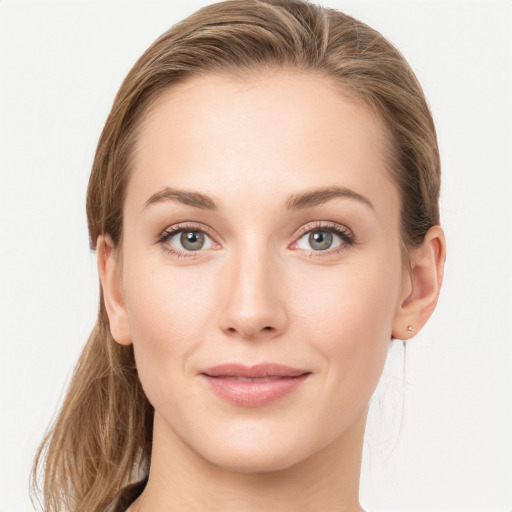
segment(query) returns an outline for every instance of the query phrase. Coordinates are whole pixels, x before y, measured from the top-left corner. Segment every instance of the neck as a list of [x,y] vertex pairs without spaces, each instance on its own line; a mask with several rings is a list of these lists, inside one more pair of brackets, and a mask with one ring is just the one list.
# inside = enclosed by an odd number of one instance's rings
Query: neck
[[339,439],[305,460],[288,468],[278,471],[250,473],[233,471],[216,466],[200,456],[179,440],[159,415],[155,414],[153,449],[149,478],[143,502],[139,499],[128,511],[133,512],[159,511],[174,512],[185,510],[193,511],[218,510],[229,512],[243,510],[247,512],[266,510],[279,510],[283,512],[301,511],[346,512],[361,512],[358,497],[362,450],[367,411],[366,409]]

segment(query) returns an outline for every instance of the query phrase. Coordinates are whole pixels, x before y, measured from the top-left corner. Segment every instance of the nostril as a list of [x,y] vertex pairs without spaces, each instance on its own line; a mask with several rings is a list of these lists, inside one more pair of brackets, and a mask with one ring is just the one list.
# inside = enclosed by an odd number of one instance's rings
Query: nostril
[[270,326],[266,326],[265,328],[264,326],[264,330],[270,330],[274,329]]

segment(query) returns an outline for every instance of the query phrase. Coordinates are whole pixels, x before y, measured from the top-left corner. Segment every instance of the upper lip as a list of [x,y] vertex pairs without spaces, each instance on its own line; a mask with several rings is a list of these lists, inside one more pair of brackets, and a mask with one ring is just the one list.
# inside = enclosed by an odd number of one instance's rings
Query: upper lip
[[297,377],[311,372],[310,371],[279,364],[271,363],[265,363],[249,366],[236,363],[229,363],[203,369],[198,373],[213,377],[232,377],[253,378],[280,377]]

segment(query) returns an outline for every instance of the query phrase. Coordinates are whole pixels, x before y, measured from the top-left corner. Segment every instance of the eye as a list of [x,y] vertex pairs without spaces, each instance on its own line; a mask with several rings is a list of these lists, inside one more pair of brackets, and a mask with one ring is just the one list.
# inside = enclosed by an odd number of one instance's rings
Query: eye
[[179,245],[181,250],[196,251],[204,248],[208,241],[212,242],[205,234],[199,231],[182,231],[177,233],[169,239],[169,243]]
[[340,246],[342,243],[341,237],[330,231],[323,229],[309,232],[302,236],[297,242],[297,246],[299,249],[319,251],[323,251]]
[[163,245],[165,249],[172,253],[183,254],[197,252],[197,251],[210,249],[214,247],[215,243],[210,236],[200,229],[179,226],[175,226],[168,229],[159,237],[158,241]]
[[334,238],[333,234],[328,231],[316,231],[310,232],[307,236],[307,242],[312,249],[321,251],[325,250],[330,249],[333,244]]
[[174,233],[168,238],[167,243],[177,249],[183,251],[197,251],[203,249],[207,249],[213,247],[213,242],[210,237],[201,231],[193,230],[182,230]]
[[354,237],[348,229],[340,225],[318,226],[313,229],[303,228],[302,234],[291,248],[314,252],[327,252],[341,248],[346,245],[353,245],[355,242]]

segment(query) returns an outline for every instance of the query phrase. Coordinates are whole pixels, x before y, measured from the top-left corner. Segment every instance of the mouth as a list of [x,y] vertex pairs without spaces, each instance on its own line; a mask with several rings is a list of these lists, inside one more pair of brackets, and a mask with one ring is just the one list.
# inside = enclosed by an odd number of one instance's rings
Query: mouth
[[306,379],[311,375],[311,371],[277,364],[266,363],[253,366],[247,366],[239,364],[226,364],[205,369],[200,372],[200,376],[207,382],[211,391],[221,398],[236,405],[246,407],[260,407],[272,403],[297,390]]

